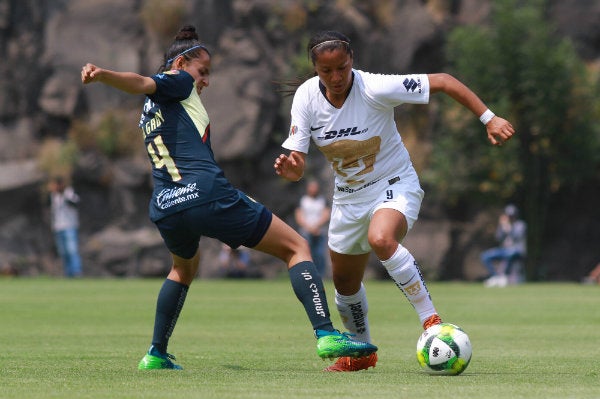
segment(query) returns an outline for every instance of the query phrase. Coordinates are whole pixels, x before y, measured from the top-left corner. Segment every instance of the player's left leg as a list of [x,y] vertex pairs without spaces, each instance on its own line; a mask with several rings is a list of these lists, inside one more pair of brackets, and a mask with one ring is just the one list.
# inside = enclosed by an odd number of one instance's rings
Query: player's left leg
[[172,253],[173,263],[172,268],[159,293],[156,308],[153,338],[151,346],[147,353],[138,364],[138,369],[181,369],[181,366],[173,363],[175,357],[166,352],[169,340],[184,304],[189,287],[197,272],[199,265],[199,250],[195,254],[191,259],[185,259]]
[[421,323],[425,329],[431,325],[437,324],[441,321],[434,306],[422,275],[415,259],[411,253],[399,243],[403,240],[408,230],[408,223],[404,214],[395,209],[385,208],[379,208],[374,212],[369,228],[369,243],[385,268],[396,284],[400,288],[414,308],[418,315]]
[[191,212],[195,209],[191,207],[189,215],[177,214],[161,219],[156,223],[166,245],[171,252],[172,260],[172,267],[159,292],[156,305],[154,328],[152,343],[147,353],[138,365],[138,369],[182,369],[179,365],[173,364],[174,357],[167,353],[167,347],[181,311],[184,305],[188,290],[198,271],[200,255],[198,248],[199,234],[195,234],[185,227],[184,223],[188,220],[195,220]]

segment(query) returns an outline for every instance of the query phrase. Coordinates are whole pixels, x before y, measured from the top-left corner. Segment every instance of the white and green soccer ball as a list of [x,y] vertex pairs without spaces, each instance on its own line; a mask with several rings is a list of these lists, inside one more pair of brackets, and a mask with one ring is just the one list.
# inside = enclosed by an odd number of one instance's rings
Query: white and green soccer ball
[[468,335],[459,327],[453,324],[447,323],[442,323],[433,326],[424,331],[419,338],[417,344],[417,359],[421,367],[427,372],[431,374],[446,375],[457,375],[463,372],[467,367],[471,359],[472,349]]

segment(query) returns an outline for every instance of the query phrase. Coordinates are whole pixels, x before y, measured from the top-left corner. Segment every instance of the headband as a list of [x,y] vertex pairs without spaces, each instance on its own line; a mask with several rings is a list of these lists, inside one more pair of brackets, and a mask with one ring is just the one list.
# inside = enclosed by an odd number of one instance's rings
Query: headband
[[310,49],[311,54],[316,48],[326,44],[338,43],[342,43],[348,46],[350,45],[350,43],[346,41],[338,39],[334,39],[325,41],[322,42],[317,44]]
[[210,53],[209,51],[205,46],[201,45],[196,45],[186,50],[167,60],[165,66],[167,66],[171,64],[174,60],[181,56],[186,54],[187,53],[197,49],[202,49],[206,51],[209,55],[210,57]]

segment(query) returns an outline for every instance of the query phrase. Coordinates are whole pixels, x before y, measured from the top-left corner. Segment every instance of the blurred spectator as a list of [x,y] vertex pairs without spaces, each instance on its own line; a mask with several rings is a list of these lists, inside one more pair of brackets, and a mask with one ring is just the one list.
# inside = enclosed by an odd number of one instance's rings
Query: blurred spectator
[[308,241],[310,248],[313,261],[320,275],[323,277],[327,275],[326,250],[327,233],[326,229],[330,216],[330,209],[327,205],[325,197],[320,194],[320,188],[319,183],[315,180],[311,180],[307,183],[306,192],[301,198],[298,206],[295,211],[295,220],[299,227],[300,234]]
[[234,249],[223,243],[219,256],[219,260],[221,272],[224,277],[231,278],[257,278],[262,276],[251,267],[250,255],[248,250],[243,247],[239,247]]
[[598,263],[583,280],[582,282],[585,284],[600,284],[600,263]]
[[9,263],[7,261],[6,263],[0,264],[0,276],[6,277],[10,276],[11,277],[20,275],[17,269]]
[[[526,254],[526,223],[519,219],[518,208],[511,204],[505,207],[504,212],[500,215],[495,235],[496,240],[499,242],[499,246],[484,251],[481,256],[481,261],[489,272],[489,276],[484,282],[486,286],[493,287],[495,286],[500,287],[506,286],[509,282],[516,282],[515,279],[509,279],[514,268],[515,264],[523,260]],[[518,269],[514,272],[520,272]]]
[[51,213],[51,225],[55,238],[56,249],[62,260],[64,274],[68,277],[80,277],[82,273],[81,261],[79,253],[78,231],[79,227],[79,223],[78,206],[80,199],[72,187],[67,185],[62,177],[55,177],[50,181],[48,185],[50,209]]

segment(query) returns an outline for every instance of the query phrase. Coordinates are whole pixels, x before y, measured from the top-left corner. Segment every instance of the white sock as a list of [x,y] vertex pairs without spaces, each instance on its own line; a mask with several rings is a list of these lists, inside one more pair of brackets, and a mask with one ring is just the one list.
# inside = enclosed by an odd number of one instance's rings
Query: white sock
[[361,286],[358,292],[349,296],[344,296],[335,291],[335,302],[342,321],[346,329],[350,332],[357,335],[353,339],[364,342],[371,342],[370,331],[367,314],[368,312],[368,304],[366,296],[366,291],[364,286],[361,282]]
[[422,275],[414,258],[406,248],[398,243],[398,248],[391,258],[381,261],[396,284],[400,288],[414,308],[419,317],[421,324],[429,317],[437,313],[433,304]]

